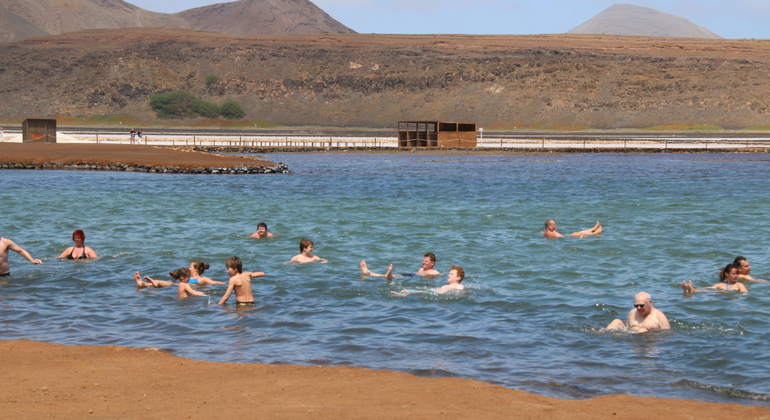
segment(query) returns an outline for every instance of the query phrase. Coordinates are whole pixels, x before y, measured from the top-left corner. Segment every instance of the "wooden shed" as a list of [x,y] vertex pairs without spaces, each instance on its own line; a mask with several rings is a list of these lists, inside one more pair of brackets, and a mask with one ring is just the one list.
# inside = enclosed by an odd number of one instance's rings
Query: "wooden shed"
[[23,143],[34,143],[38,142],[51,143],[56,143],[56,119],[27,119],[23,121],[22,126],[23,135],[22,140]]
[[398,144],[400,148],[419,147],[431,148],[436,147],[477,147],[477,124],[469,122],[414,121],[399,121],[398,126]]

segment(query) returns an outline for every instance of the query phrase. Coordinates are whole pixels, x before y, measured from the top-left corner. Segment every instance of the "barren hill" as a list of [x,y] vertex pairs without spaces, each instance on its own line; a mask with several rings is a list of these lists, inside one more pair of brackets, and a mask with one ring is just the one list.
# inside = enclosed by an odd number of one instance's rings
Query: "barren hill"
[[626,4],[615,4],[584,23],[569,31],[570,34],[597,34],[616,35],[662,37],[716,38],[721,39],[722,37],[681,17],[665,13],[649,8]]
[[[154,94],[183,88],[214,104],[234,99],[242,104],[250,119],[293,125],[392,127],[401,119],[429,119],[475,121],[485,127],[540,126],[588,126],[598,128],[646,127],[664,124],[712,124],[727,128],[739,128],[770,123],[770,40],[720,40],[685,38],[655,38],[588,35],[508,36],[419,35],[297,35],[245,37],[187,30],[146,29],[94,30],[0,45],[0,118],[22,118],[30,116],[80,116],[123,113],[153,120],[148,98]],[[208,75],[217,75],[219,82],[206,84]]]
[[34,36],[49,34],[54,35],[90,29],[123,28],[144,27],[149,28],[168,27],[219,32],[237,35],[348,33],[354,32],[332,18],[308,0],[242,0],[197,8],[174,14],[166,14],[147,11],[122,0],[0,0],[0,42],[15,42]]

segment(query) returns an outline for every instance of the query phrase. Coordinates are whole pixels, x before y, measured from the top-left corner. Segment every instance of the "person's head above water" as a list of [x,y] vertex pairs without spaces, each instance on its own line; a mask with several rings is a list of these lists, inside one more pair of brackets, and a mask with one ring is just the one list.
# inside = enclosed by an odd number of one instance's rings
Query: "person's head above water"
[[175,271],[171,271],[169,274],[174,278],[182,282],[185,282],[189,280],[191,274],[189,268],[183,267]]
[[235,272],[239,274],[242,273],[242,262],[239,257],[231,257],[227,259],[226,263],[226,267],[227,269],[231,269]]
[[436,256],[432,253],[425,253],[424,256],[422,264],[423,269],[428,270],[432,269],[435,265],[436,261]]
[[202,275],[206,269],[207,269],[211,266],[210,265],[201,261],[192,261],[190,265],[190,271],[196,271],[197,273]]
[[454,271],[459,279],[457,283],[461,283],[463,281],[465,274],[463,268],[455,265],[452,265],[450,269],[450,277],[453,270]]
[[641,315],[646,316],[650,314],[652,310],[652,303],[651,296],[646,292],[640,292],[635,295],[635,301],[634,306]]
[[78,241],[84,242],[86,236],[85,235],[84,231],[80,229],[78,229],[74,231],[72,235],[72,240],[74,241]]
[[719,277],[720,281],[727,281],[727,283],[734,283],[738,277],[738,273],[739,267],[733,263],[729,263],[724,268],[720,270]]
[[737,266],[738,268],[738,273],[741,275],[750,275],[750,273],[751,267],[749,262],[745,257],[741,256],[737,256],[733,261],[733,265]]
[[314,246],[314,242],[303,238],[300,242],[299,246],[300,250],[300,252],[304,252],[306,249],[315,247]]
[[550,229],[552,226],[554,231],[556,227],[556,223],[553,219],[549,219],[545,221],[544,224],[546,230],[550,230]]
[[264,222],[260,222],[257,227],[257,231],[266,231],[268,230],[268,226]]

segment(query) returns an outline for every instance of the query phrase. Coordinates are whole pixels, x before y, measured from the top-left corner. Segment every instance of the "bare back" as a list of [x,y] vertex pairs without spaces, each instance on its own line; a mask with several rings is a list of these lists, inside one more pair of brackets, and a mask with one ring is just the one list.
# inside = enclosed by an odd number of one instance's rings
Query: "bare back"
[[234,291],[236,295],[236,302],[252,302],[254,301],[252,288],[251,283],[251,273],[247,272],[237,274],[230,279],[230,283],[233,287]]

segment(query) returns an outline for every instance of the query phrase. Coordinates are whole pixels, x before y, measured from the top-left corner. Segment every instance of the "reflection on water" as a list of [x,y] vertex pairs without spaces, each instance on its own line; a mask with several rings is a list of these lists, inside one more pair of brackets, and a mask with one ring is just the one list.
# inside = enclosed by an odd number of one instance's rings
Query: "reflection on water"
[[[0,198],[3,203],[0,234],[15,240],[45,264],[33,267],[14,253],[10,257],[14,278],[0,280],[0,338],[26,338],[58,343],[157,347],[197,360],[361,366],[405,371],[424,376],[467,377],[552,396],[580,398],[613,393],[690,398],[711,401],[768,404],[770,284],[749,284],[749,295],[704,294],[683,297],[679,282],[692,279],[700,287],[714,284],[718,268],[740,254],[750,259],[754,277],[770,277],[766,242],[770,229],[765,222],[769,205],[767,155],[700,156],[676,155],[465,156],[334,154],[288,154],[269,157],[289,164],[292,174],[256,176],[210,176],[58,171],[0,171]],[[165,280],[168,272],[198,258],[212,265],[205,275],[226,282],[225,259],[239,255],[246,271],[265,271],[268,276],[252,280],[258,307],[245,309],[216,305],[226,286],[201,287],[210,296],[177,301],[175,288],[135,291],[133,272]],[[674,332],[636,335],[592,331],[628,314],[636,292],[646,290],[671,322]],[[383,272],[391,262],[399,274],[417,271],[424,252],[435,252],[442,277],[432,280],[410,277],[389,281],[360,275],[358,264],[364,258],[372,271]],[[467,293],[462,295],[394,297],[389,292],[406,288],[425,290],[444,284],[451,264],[465,268]],[[103,257],[93,263],[52,259],[70,244],[71,231],[84,228],[88,244]],[[600,238],[545,240],[540,234],[545,219],[554,218],[563,233],[586,229],[600,219],[605,229]],[[328,264],[282,264],[297,253],[300,238],[315,240],[315,255],[331,260]],[[247,238],[263,220],[278,237],[266,241]]]

